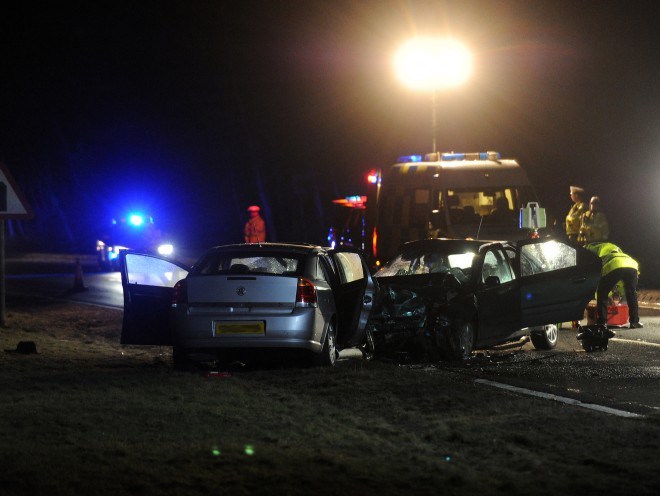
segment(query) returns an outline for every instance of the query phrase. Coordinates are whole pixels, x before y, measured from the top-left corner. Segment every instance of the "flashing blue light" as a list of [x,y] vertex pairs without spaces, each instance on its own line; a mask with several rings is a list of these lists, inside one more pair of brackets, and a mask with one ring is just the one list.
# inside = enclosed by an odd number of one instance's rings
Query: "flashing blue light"
[[137,227],[143,225],[145,221],[143,216],[139,214],[131,214],[129,217],[129,223]]
[[422,162],[423,157],[421,156],[423,155],[410,155],[406,156],[402,156],[398,157],[398,162]]

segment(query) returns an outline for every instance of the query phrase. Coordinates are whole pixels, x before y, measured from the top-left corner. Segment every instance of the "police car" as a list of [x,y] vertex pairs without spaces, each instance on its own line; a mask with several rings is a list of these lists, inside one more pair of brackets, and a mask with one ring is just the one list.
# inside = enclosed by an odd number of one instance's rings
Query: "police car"
[[157,254],[163,256],[170,256],[175,252],[172,244],[162,233],[160,229],[156,227],[152,216],[139,212],[131,212],[126,215],[114,219],[97,240],[96,247],[98,262],[101,269],[108,271],[119,270],[119,252],[130,249],[146,253]]

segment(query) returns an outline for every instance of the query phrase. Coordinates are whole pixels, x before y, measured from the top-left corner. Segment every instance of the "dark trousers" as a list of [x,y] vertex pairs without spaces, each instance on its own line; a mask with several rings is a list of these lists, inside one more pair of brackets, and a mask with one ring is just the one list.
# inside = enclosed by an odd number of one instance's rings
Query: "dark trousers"
[[607,318],[608,294],[620,279],[624,284],[626,301],[629,309],[629,320],[630,324],[639,322],[637,290],[638,274],[636,269],[630,268],[618,268],[601,278],[597,290],[597,309],[598,313],[597,320],[597,324],[606,324]]

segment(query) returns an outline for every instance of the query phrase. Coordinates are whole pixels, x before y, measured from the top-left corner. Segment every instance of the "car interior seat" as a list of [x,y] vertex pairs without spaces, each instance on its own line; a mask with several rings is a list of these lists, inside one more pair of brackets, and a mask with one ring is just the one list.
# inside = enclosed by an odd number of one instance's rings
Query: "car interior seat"
[[249,273],[250,269],[247,265],[241,264],[234,264],[230,267],[229,272],[232,274],[244,274]]

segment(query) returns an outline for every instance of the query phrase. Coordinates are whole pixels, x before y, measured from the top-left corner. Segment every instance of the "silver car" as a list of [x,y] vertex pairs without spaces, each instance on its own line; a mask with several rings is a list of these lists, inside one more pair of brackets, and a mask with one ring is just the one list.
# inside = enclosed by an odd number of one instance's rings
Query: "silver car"
[[340,349],[360,346],[365,341],[365,329],[374,296],[374,285],[364,258],[356,251],[325,248],[315,245],[291,243],[263,243],[219,246],[208,250],[191,268],[170,259],[128,251],[122,254],[120,265],[124,295],[124,314],[121,344],[172,345],[175,366],[183,365],[191,358],[224,356],[222,352],[260,349],[303,350],[316,365],[334,366]]

